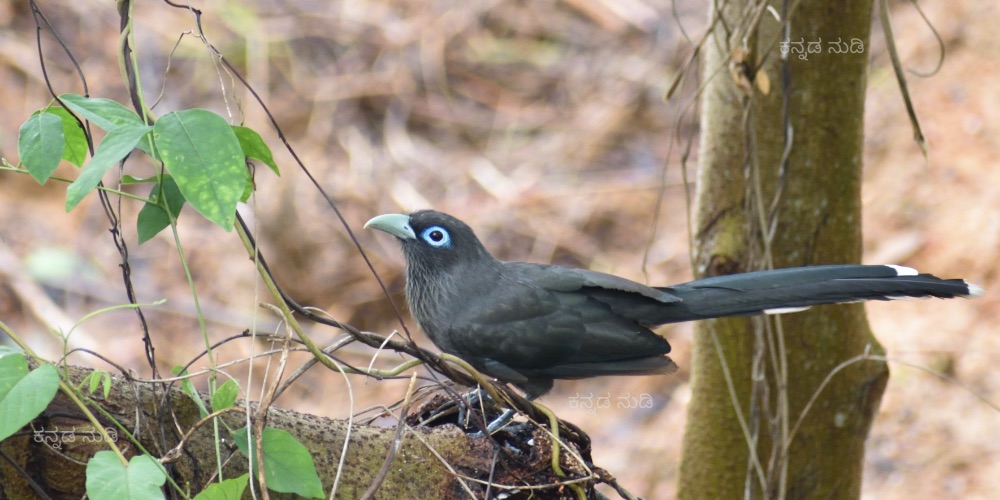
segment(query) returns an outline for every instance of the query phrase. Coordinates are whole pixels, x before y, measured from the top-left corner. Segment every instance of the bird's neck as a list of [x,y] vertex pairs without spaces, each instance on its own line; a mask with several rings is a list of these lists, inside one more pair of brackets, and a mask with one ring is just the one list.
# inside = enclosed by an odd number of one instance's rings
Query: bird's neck
[[458,312],[447,310],[449,304],[464,303],[463,297],[486,295],[491,287],[499,281],[503,264],[488,254],[488,258],[453,262],[446,266],[426,266],[408,264],[407,268],[406,295],[411,314],[425,332],[442,348],[435,336],[447,327],[445,323]]

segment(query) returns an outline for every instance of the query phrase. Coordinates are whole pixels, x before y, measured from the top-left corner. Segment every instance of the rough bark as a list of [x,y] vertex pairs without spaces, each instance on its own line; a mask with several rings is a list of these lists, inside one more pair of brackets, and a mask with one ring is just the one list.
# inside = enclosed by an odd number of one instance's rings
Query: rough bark
[[[771,14],[764,12],[754,26],[751,1],[712,3],[724,9],[705,47],[705,91],[703,95],[697,201],[693,223],[695,238],[694,263],[696,276],[707,276],[762,268],[858,262],[861,256],[860,193],[864,102],[868,53],[862,52],[831,53],[832,42],[857,40],[868,47],[872,2],[809,1],[796,3],[787,35]],[[797,432],[786,439],[811,398],[838,365],[869,350],[880,352],[860,305],[819,307],[807,312],[780,316],[780,326],[762,318],[707,321],[697,327],[693,347],[692,394],[680,468],[679,498],[857,498],[860,492],[864,443],[888,377],[887,366],[866,359],[836,373],[806,414]],[[782,62],[779,43],[788,36],[792,41],[821,42],[820,53],[791,54]],[[766,230],[774,219],[773,239],[767,243]],[[732,378],[727,384],[723,362]],[[786,161],[781,160],[791,138]],[[753,454],[759,466],[751,468]],[[782,13],[781,1],[773,7]]]

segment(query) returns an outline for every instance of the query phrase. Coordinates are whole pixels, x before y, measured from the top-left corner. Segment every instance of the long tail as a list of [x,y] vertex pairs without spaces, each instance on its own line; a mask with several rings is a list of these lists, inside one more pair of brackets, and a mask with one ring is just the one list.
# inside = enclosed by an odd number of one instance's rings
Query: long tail
[[662,308],[666,316],[664,323],[719,317],[794,312],[814,305],[908,298],[950,298],[981,295],[983,290],[960,279],[941,279],[929,274],[920,274],[912,268],[890,265],[827,265],[761,271],[707,278],[662,289],[681,298],[681,302]]

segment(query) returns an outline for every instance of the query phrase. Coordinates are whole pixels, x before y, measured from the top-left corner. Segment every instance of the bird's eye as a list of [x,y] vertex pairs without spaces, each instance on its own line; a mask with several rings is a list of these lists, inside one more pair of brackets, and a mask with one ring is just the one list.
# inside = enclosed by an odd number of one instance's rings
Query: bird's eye
[[451,239],[447,230],[439,226],[431,226],[423,231],[421,234],[421,238],[428,244],[436,248],[446,248],[451,246]]

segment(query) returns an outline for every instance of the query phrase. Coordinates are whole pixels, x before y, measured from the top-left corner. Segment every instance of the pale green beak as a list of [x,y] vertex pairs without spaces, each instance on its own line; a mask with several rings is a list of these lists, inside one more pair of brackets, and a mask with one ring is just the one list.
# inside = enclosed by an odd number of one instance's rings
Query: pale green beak
[[401,214],[384,214],[374,217],[365,223],[364,228],[371,228],[383,231],[392,235],[402,240],[412,240],[417,238],[409,222],[409,216]]

